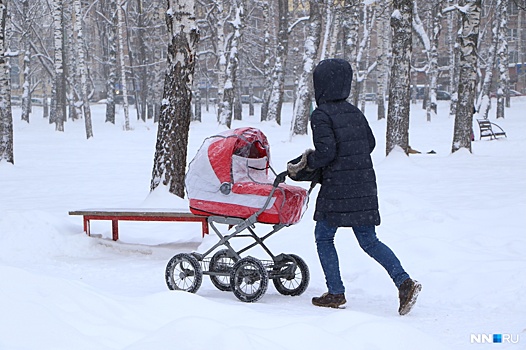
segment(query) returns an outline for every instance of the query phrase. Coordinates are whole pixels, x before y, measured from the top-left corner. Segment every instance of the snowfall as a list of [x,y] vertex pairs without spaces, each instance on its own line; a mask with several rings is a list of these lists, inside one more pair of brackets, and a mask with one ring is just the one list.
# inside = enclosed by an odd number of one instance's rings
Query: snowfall
[[[120,222],[120,240],[112,241],[109,221],[92,221],[90,238],[83,231],[82,217],[69,215],[69,211],[91,208],[152,208],[188,211],[187,201],[169,194],[165,186],[149,193],[158,125],[151,120],[137,122],[134,108],[130,114],[131,131],[124,131],[124,112],[119,106],[116,125],[105,123],[105,104],[91,105],[94,137],[86,140],[83,120],[66,122],[65,132],[56,132],[43,116],[41,107],[34,107],[29,124],[20,120],[20,108],[13,109],[15,164],[0,162],[0,350],[64,349],[69,350],[144,349],[289,350],[302,349],[404,350],[465,349],[526,349],[526,97],[514,97],[504,119],[495,120],[495,106],[489,117],[506,131],[506,138],[480,140],[476,121],[472,154],[465,150],[451,154],[454,118],[448,116],[448,102],[439,100],[438,115],[429,123],[419,103],[411,106],[410,146],[423,153],[407,156],[398,150],[385,157],[385,120],[376,120],[376,105],[369,102],[364,110],[378,142],[373,157],[377,176],[382,223],[377,229],[379,238],[393,249],[410,275],[424,286],[412,313],[399,317],[397,290],[385,271],[360,249],[350,228],[340,228],[336,238],[347,301],[346,309],[326,309],[313,306],[310,299],[327,291],[313,239],[313,212],[317,189],[310,194],[310,204],[300,223],[283,229],[265,241],[273,253],[293,253],[305,259],[312,275],[308,289],[300,297],[281,296],[272,285],[257,303],[243,303],[232,293],[217,290],[206,275],[196,294],[168,290],[164,276],[167,263],[176,253],[197,251],[202,244],[219,239],[213,232],[202,241],[200,223]],[[233,128],[251,126],[261,129],[269,139],[273,168],[283,172],[288,161],[313,145],[309,135],[289,138],[292,105],[284,105],[282,125],[259,121],[258,105],[255,116],[249,116],[246,104],[243,121],[234,121]],[[216,122],[214,107],[203,111],[203,121],[191,124],[187,161],[191,160],[204,139],[225,129]],[[267,260],[258,246],[244,254]],[[255,232],[267,233],[270,225],[258,224]],[[493,334],[502,334],[503,343],[493,344]],[[287,178],[287,184],[308,187],[307,183],[296,183]]]

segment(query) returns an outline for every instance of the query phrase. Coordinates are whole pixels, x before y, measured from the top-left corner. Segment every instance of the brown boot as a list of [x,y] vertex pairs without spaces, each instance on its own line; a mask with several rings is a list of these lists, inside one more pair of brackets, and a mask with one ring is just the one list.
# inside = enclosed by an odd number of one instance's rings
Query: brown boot
[[341,294],[335,294],[325,293],[320,297],[313,297],[312,300],[312,304],[316,306],[324,307],[337,308],[343,308],[343,307],[346,303],[345,295],[343,293]]
[[416,302],[418,295],[422,288],[422,285],[418,282],[408,278],[400,285],[399,290],[399,297],[400,305],[398,311],[400,315],[405,315],[409,313]]

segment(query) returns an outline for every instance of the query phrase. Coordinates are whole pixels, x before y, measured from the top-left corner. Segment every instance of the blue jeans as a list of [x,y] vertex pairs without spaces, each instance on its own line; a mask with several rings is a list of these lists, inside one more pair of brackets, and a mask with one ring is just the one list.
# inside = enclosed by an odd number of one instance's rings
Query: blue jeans
[[[338,255],[334,243],[334,238],[338,227],[332,227],[325,221],[317,221],[315,229],[315,236],[318,255],[324,272],[329,293],[334,294],[340,294],[345,292],[345,288],[342,281],[340,273]],[[366,253],[382,265],[398,288],[409,276],[402,267],[400,262],[391,249],[381,242],[377,237],[375,231],[375,226],[357,226],[352,228],[360,246]]]

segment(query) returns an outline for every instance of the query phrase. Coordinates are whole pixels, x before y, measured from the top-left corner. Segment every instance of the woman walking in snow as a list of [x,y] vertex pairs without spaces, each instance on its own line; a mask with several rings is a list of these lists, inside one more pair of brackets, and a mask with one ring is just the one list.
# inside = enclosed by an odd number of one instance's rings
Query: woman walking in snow
[[293,164],[289,162],[287,171],[293,176],[303,169],[322,169],[321,186],[317,199],[314,218],[316,222],[315,237],[318,255],[325,275],[328,292],[319,297],[314,297],[311,302],[317,306],[339,308],[346,304],[345,290],[340,273],[338,256],[334,244],[335,233],[339,227],[351,227],[362,249],[385,268],[399,291],[399,315],[405,315],[410,311],[415,302],[422,285],[411,279],[392,250],[380,241],[376,236],[375,227],[380,224],[378,204],[376,178],[370,154],[375,146],[375,139],[364,115],[358,108],[346,101],[350,93],[353,72],[349,63],[341,59],[328,59],[319,62],[313,73],[315,96],[317,107],[311,114],[311,127],[315,149],[304,151],[300,162]]

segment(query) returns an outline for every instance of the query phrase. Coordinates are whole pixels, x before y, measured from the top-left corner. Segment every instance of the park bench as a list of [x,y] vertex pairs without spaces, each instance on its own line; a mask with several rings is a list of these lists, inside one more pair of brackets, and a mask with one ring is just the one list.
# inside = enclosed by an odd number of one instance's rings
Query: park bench
[[202,226],[202,235],[209,234],[209,228],[206,216],[197,215],[187,212],[165,209],[82,209],[84,210],[70,211],[68,215],[79,215],[83,217],[84,232],[89,236],[91,235],[90,228],[90,220],[107,220],[112,222],[112,238],[115,242],[119,237],[118,221],[140,221],[144,222],[153,221],[200,222]]
[[[477,119],[478,125],[479,125],[480,135],[480,140],[484,137],[488,137],[491,139],[496,139],[500,136],[503,136],[507,137],[505,132],[504,131],[500,126],[485,119]],[[497,128],[499,130],[493,130],[493,126]]]

